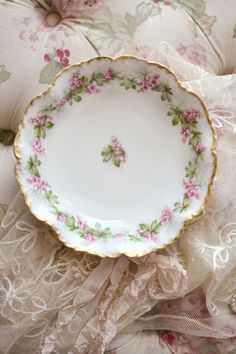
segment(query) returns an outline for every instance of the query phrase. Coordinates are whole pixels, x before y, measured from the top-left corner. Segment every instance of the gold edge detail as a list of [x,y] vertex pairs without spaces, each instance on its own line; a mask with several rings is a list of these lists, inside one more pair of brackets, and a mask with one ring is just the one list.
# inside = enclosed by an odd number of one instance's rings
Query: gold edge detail
[[[217,135],[205,104],[201,97],[199,97],[197,93],[185,87],[178,79],[174,72],[167,67],[159,63],[143,59],[136,56],[128,55],[124,55],[116,58],[108,56],[99,56],[88,59],[76,64],[72,64],[60,71],[55,77],[52,82],[45,91],[31,99],[31,100],[26,107],[22,116],[15,139],[13,146],[13,150],[16,158],[15,173],[17,181],[19,185],[27,206],[31,212],[36,218],[52,228],[57,235],[60,241],[66,245],[67,247],[77,251],[98,256],[102,258],[115,258],[124,255],[128,257],[139,257],[144,256],[152,252],[159,252],[177,241],[183,234],[188,226],[198,219],[203,214],[209,199],[217,168],[217,156],[216,152],[217,146]],[[31,207],[31,203],[20,179],[21,163],[21,150],[19,145],[20,131],[24,126],[25,117],[29,109],[34,103],[37,100],[48,94],[55,85],[58,79],[66,72],[71,70],[71,68],[80,67],[93,61],[105,60],[118,61],[125,60],[128,59],[132,59],[145,62],[149,64],[153,65],[166,71],[167,73],[172,75],[178,87],[196,97],[200,103],[205,113],[207,120],[212,132],[212,140],[211,149],[213,161],[213,167],[208,186],[207,194],[201,206],[198,211],[187,217],[183,223],[183,225],[175,238],[161,247],[158,247],[146,252],[135,254],[130,254],[126,252],[120,252],[112,255],[104,255],[94,252],[83,251],[75,248],[67,244],[62,238],[59,231],[55,225],[51,224],[46,220],[38,216],[36,212]]]

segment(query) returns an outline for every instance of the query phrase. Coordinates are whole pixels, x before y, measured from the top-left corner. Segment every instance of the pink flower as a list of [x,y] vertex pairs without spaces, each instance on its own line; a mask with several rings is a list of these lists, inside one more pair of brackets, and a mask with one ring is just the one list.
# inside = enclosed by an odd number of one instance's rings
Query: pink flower
[[137,230],[137,233],[141,234],[145,232],[146,230],[143,229],[139,227]]
[[168,332],[164,334],[163,337],[162,337],[167,344],[171,346],[169,347],[173,347],[177,340],[177,339],[176,335],[172,332]]
[[65,57],[61,57],[63,58],[60,58],[60,61],[63,66],[65,66],[69,65],[69,59]]
[[35,152],[41,155],[44,155],[45,153],[45,149],[43,147],[42,140],[38,139],[35,139],[34,143],[33,144],[33,148]]
[[154,241],[155,239],[155,235],[154,235],[151,233],[147,234],[143,236],[148,239],[149,240],[150,240]]
[[56,52],[57,57],[61,58],[60,59],[64,57],[64,53],[63,50],[59,49],[57,49]]
[[190,108],[185,111],[184,116],[187,122],[188,121],[190,123],[196,123],[199,116],[200,111],[199,110],[199,109]]
[[84,235],[84,239],[87,241],[91,242],[96,241],[96,237],[93,235],[89,233],[88,233]]
[[149,89],[150,87],[150,78],[146,76],[144,78],[140,80],[139,85],[141,91],[145,91]]
[[99,88],[93,83],[92,83],[88,85],[87,88],[88,93],[91,94],[100,92]]
[[205,68],[207,63],[206,51],[204,47],[202,45],[198,44],[194,44],[186,46],[185,46],[181,44],[177,49],[177,50],[181,56],[185,57],[187,60],[193,64],[198,65],[201,67]]
[[60,109],[61,108],[65,106],[67,102],[67,99],[66,98],[62,98],[57,105]]
[[63,213],[59,213],[57,217],[57,220],[63,223],[67,222],[66,221],[66,215]]
[[182,128],[181,133],[182,136],[182,140],[185,144],[186,142],[189,138],[191,134],[190,130],[187,128]]
[[31,33],[30,37],[29,35],[29,40],[33,42],[39,41],[38,40],[39,38],[37,32],[33,32],[35,33]]
[[152,89],[158,85],[159,84],[158,79],[159,81],[160,75],[158,74],[154,74],[153,77],[150,78],[150,86]]
[[46,62],[50,62],[51,60],[51,55],[49,54],[45,54],[44,57],[44,61]]
[[185,193],[185,195],[189,198],[194,198],[199,199],[200,197],[199,193],[198,192],[198,185],[195,180],[190,179],[186,181],[184,181]]
[[83,220],[80,216],[76,216],[76,225],[81,228],[83,228],[83,229],[88,227],[88,223],[87,225],[86,221]]
[[25,31],[21,31],[18,36],[20,40],[25,40],[25,36],[26,32]]
[[71,79],[71,85],[73,88],[77,88],[81,86],[83,83],[81,79],[75,74],[74,73]]
[[96,11],[100,10],[100,8],[104,6],[104,0],[77,0],[73,1],[63,0],[53,0],[52,3],[53,5],[57,10],[60,14],[63,19],[68,18],[74,18],[82,16],[89,16],[93,15]]
[[64,52],[65,56],[68,57],[70,56],[70,51],[67,49],[65,49]]
[[42,192],[41,193],[46,191],[48,184],[44,181],[41,179],[41,177],[33,175],[31,178],[27,179],[28,183],[32,184],[38,192]]
[[169,222],[172,218],[173,214],[171,209],[169,208],[165,208],[162,213],[161,220],[161,224],[164,224]]
[[152,77],[148,76],[144,76],[144,78],[140,80],[139,85],[141,91],[145,91],[149,89],[154,89],[159,84],[158,79],[159,81],[160,75],[158,74],[154,74]]
[[124,233],[120,232],[114,235],[118,238],[122,238],[126,235]]
[[206,150],[206,148],[202,143],[198,143],[195,148],[196,152],[200,154]]
[[42,117],[40,116],[36,116],[32,118],[31,119],[32,123],[36,125],[43,125],[44,123],[44,121]]
[[104,74],[104,78],[107,80],[109,80],[113,78],[113,71],[110,67]]

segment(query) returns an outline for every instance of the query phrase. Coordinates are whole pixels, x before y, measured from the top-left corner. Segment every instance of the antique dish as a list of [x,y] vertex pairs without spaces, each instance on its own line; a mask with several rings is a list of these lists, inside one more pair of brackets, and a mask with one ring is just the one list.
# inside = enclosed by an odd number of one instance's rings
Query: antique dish
[[61,71],[47,91],[33,99],[27,107],[13,147],[17,158],[16,172],[17,178],[28,205],[35,216],[54,228],[62,242],[75,250],[88,252],[96,255],[114,257],[123,254],[130,256],[141,256],[153,251],[164,248],[181,235],[188,224],[202,213],[208,198],[216,169],[216,139],[214,130],[204,104],[198,96],[184,88],[177,80],[173,73],[161,65],[136,58],[127,56],[114,59],[107,57],[98,57],[79,64],[72,65]]

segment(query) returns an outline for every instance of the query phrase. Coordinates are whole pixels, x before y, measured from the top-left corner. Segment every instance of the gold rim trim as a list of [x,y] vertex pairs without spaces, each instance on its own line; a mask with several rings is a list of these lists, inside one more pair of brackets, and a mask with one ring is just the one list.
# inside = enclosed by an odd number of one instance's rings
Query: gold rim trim
[[[136,56],[128,55],[124,55],[116,58],[108,56],[98,56],[81,62],[76,64],[72,64],[62,70],[57,74],[52,82],[45,91],[31,99],[24,112],[13,144],[13,149],[16,159],[15,172],[16,178],[27,205],[33,215],[39,220],[45,223],[53,229],[61,242],[65,244],[67,247],[77,251],[98,256],[102,258],[115,258],[124,255],[130,257],[139,257],[144,256],[152,252],[159,252],[177,241],[183,234],[187,228],[191,224],[196,221],[199,217],[203,215],[205,208],[210,196],[212,184],[213,184],[217,168],[217,156],[216,152],[217,144],[217,135],[205,104],[201,97],[193,91],[185,87],[178,79],[174,72],[167,67],[159,63],[143,59]],[[63,240],[59,231],[55,225],[50,223],[41,217],[32,209],[30,201],[22,183],[20,182],[21,162],[21,150],[19,144],[20,133],[24,126],[24,122],[29,109],[38,100],[47,95],[56,84],[57,80],[66,72],[76,67],[80,68],[82,66],[88,64],[93,61],[108,60],[112,62],[127,60],[128,59],[141,61],[155,66],[164,70],[173,77],[178,87],[184,91],[197,98],[206,115],[208,123],[212,132],[212,139],[211,150],[213,162],[213,166],[211,176],[208,184],[208,188],[206,196],[201,206],[198,211],[192,214],[184,221],[183,225],[174,239],[160,247],[155,248],[149,251],[135,254],[130,254],[127,252],[119,252],[110,256],[100,254],[96,252],[91,252],[77,249],[69,244],[64,240]]]

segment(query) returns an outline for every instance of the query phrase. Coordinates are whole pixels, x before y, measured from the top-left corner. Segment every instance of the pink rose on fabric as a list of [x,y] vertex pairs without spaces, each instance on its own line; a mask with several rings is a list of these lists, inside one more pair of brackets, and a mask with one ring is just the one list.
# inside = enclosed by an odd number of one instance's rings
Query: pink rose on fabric
[[191,179],[184,181],[185,193],[185,195],[189,198],[194,198],[199,199],[200,197],[200,196],[198,192],[198,186],[197,182]]
[[[179,334],[173,333],[175,332],[167,331],[162,337],[172,352],[176,354],[199,354],[200,352],[199,348],[200,349],[203,343],[201,342],[200,347],[199,344],[197,350],[195,350],[192,346],[191,336],[185,338],[185,337]],[[207,354],[210,354],[210,352],[207,352]],[[206,341],[205,338],[202,340]],[[195,339],[194,337],[193,340]]]
[[56,52],[57,57],[62,58],[63,58],[64,54],[63,50],[59,49],[57,49]]
[[70,1],[66,0],[52,0],[52,3],[53,7],[57,9],[63,19],[68,18],[73,18],[87,16],[91,16],[96,12],[100,10],[104,5],[104,0],[74,0]]
[[167,344],[168,344],[172,349],[174,345],[175,347],[177,342],[177,338],[176,334],[170,331],[169,331],[165,333],[162,337]]
[[32,184],[38,192],[42,192],[41,193],[46,191],[48,184],[44,181],[41,179],[41,177],[33,175],[31,178],[27,179],[28,183]]
[[51,55],[47,53],[47,54],[44,55],[44,61],[46,62],[50,62],[51,60]]
[[161,224],[165,224],[169,222],[170,221],[171,221],[173,214],[171,209],[169,208],[165,208],[162,213],[161,218]]
[[44,155],[45,153],[45,149],[43,147],[42,140],[38,139],[35,139],[34,143],[33,144],[33,148],[35,152],[41,155]]
[[159,55],[155,49],[155,47],[151,47],[146,45],[142,45],[144,46],[136,47],[136,49],[140,57],[146,59],[150,59],[151,56],[152,60],[159,61],[160,61],[160,59]]
[[98,93],[100,92],[100,89],[98,88],[96,84],[92,83],[87,86],[87,90],[89,94]]
[[177,49],[177,50],[181,56],[182,56],[187,59],[187,60],[193,64],[197,65],[203,68],[206,68],[207,64],[206,50],[205,49],[202,45],[196,43],[191,45],[185,46],[182,43]]
[[69,64],[69,59],[65,57],[63,57],[63,59],[62,57],[60,61],[63,66],[68,66]]
[[185,144],[191,135],[191,133],[190,130],[188,128],[182,128],[181,132],[182,138],[182,140]]

